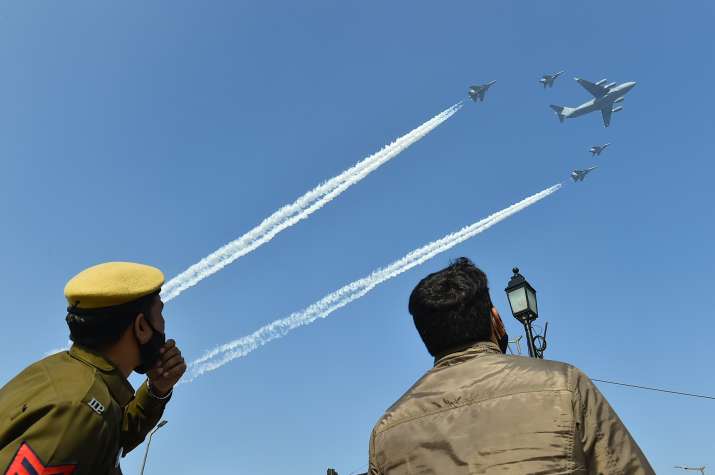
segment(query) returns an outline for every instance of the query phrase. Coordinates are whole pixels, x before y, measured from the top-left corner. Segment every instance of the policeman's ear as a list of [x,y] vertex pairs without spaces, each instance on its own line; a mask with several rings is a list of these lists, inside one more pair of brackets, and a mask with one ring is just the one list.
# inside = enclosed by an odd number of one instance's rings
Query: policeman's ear
[[134,332],[137,339],[140,344],[144,344],[148,342],[152,336],[153,330],[151,326],[147,321],[144,313],[139,313],[134,320],[133,327]]

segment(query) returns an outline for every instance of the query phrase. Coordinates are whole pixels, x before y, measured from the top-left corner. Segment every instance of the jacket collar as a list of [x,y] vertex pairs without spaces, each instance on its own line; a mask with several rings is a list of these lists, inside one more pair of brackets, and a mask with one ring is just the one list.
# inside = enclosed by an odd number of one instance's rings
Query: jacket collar
[[434,367],[442,367],[449,366],[463,362],[478,356],[481,356],[489,354],[502,354],[499,346],[491,341],[481,341],[473,344],[457,347],[435,356]]
[[97,373],[106,384],[113,398],[121,407],[125,407],[134,396],[134,389],[125,377],[121,373],[111,362],[101,355],[87,348],[74,344],[69,351],[70,356],[84,363],[97,369]]

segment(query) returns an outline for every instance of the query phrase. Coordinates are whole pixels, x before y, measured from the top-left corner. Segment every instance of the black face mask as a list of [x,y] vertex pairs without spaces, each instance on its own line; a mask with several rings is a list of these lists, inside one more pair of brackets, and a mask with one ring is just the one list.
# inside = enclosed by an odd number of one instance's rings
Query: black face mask
[[499,340],[499,345],[500,349],[503,354],[506,354],[508,346],[508,334],[505,333],[503,337]]
[[152,369],[160,357],[160,349],[164,346],[166,339],[165,334],[156,330],[152,324],[146,319],[144,319],[153,331],[152,335],[149,340],[144,344],[139,344],[140,356],[140,365],[133,370],[138,373],[145,374]]

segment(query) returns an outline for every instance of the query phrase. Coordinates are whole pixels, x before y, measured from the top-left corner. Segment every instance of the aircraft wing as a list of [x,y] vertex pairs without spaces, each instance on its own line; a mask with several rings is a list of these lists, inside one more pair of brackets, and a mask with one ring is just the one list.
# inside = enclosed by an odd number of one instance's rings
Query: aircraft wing
[[610,106],[610,104],[608,107],[601,109],[604,126],[607,127],[609,126],[611,119],[612,110]]
[[478,94],[480,101],[483,102],[485,95],[485,90],[483,89],[479,91]]
[[605,95],[608,91],[608,89],[602,86],[598,85],[586,80],[577,78],[577,82],[596,98],[599,98]]

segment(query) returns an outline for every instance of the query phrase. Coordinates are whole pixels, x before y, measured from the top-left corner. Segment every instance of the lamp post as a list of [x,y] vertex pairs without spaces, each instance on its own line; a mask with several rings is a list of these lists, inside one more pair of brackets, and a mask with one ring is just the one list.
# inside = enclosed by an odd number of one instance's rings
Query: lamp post
[[144,475],[144,470],[147,459],[149,449],[152,437],[160,428],[167,424],[168,420],[161,420],[155,428],[150,432],[146,448],[140,473],[140,475]]
[[[538,317],[538,308],[535,289],[529,283],[519,272],[519,268],[514,267],[513,274],[505,290],[507,295],[513,316],[524,326],[525,330],[529,355],[531,357],[543,358],[543,353],[546,348],[546,331],[548,327],[548,323],[546,324],[543,336],[539,335],[534,336],[532,324]],[[537,347],[537,340],[539,343]]]
[[[523,335],[519,335],[516,339],[508,341],[509,345],[513,344],[516,346],[518,355],[521,355],[521,350],[520,343],[521,339],[522,341]],[[510,346],[509,348],[511,353],[514,354]]]

